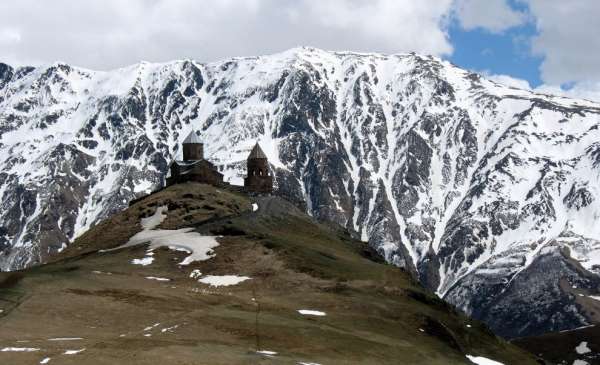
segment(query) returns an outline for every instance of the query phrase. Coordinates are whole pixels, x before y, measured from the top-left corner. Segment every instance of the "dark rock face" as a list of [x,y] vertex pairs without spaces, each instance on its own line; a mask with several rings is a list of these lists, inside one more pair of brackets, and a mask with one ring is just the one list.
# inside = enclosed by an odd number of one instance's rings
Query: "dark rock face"
[[[4,88],[6,86],[13,76],[14,72],[13,68],[5,64],[1,63],[0,64],[0,90]],[[0,102],[2,101],[0,98]]]
[[584,187],[578,187],[574,184],[571,188],[569,192],[562,201],[568,208],[573,209],[573,208],[578,210],[588,206],[594,201],[594,197],[590,191]]
[[[39,262],[100,220],[127,206],[127,202],[164,184],[169,163],[182,155],[179,144],[193,127],[201,132],[206,157],[215,163],[228,181],[242,185],[248,151],[259,141],[268,158],[276,192],[303,207],[317,219],[340,224],[368,243],[389,262],[413,272],[422,283],[465,311],[485,320],[506,337],[537,333],[585,321],[585,315],[568,295],[554,286],[559,277],[581,278],[599,273],[595,252],[600,229],[593,224],[600,216],[597,183],[600,165],[600,107],[594,103],[540,95],[500,86],[433,57],[414,55],[383,56],[325,52],[313,49],[296,49],[274,56],[232,60],[204,65],[188,61],[159,65],[145,63],[109,73],[97,73],[59,64],[45,69],[0,67],[0,249],[0,269],[13,269]],[[579,272],[562,268],[545,280],[535,269],[549,258],[546,249],[550,242],[573,253],[569,260],[582,263]],[[526,315],[540,293],[524,290],[519,299],[508,294],[528,281],[526,273],[547,287],[546,306],[529,322]],[[491,320],[491,311],[500,312],[517,302],[523,325],[506,327]]]
[[600,280],[598,276],[587,273],[560,250],[560,246],[556,241],[544,248],[529,266],[516,274],[501,279],[491,273],[498,269],[486,270],[486,265],[478,272],[462,280],[448,295],[446,299],[459,304],[473,316],[488,323],[499,335],[509,337],[522,337],[577,328],[589,324],[584,310],[574,300],[576,295],[572,289],[595,292],[600,284]]

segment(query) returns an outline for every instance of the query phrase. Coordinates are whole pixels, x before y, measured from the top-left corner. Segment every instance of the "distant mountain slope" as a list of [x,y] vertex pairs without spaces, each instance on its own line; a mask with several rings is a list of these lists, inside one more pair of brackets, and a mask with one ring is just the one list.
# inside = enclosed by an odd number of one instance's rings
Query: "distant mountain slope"
[[587,288],[594,294],[598,280],[600,229],[599,218],[600,104],[537,94],[498,85],[436,58],[411,54],[387,56],[374,54],[335,53],[303,48],[271,56],[233,59],[209,64],[181,61],[164,64],[141,64],[108,72],[89,71],[62,64],[37,69],[0,66],[0,160],[2,269],[20,268],[42,260],[100,220],[124,208],[129,200],[163,184],[169,162],[179,153],[177,143],[193,128],[201,129],[207,155],[222,168],[228,180],[241,183],[243,160],[257,139],[272,163],[279,193],[305,204],[309,213],[320,220],[336,222],[366,240],[392,263],[414,272],[425,285],[465,311],[484,320],[504,336],[524,336],[585,325],[593,320],[571,295],[570,287]]
[[[459,314],[433,294],[424,290],[403,270],[387,264],[365,244],[352,239],[346,232],[318,224],[285,200],[273,197],[250,201],[247,197],[196,183],[173,186],[147,197],[85,233],[51,263],[20,272],[0,273],[0,322],[0,362],[18,365],[36,363],[45,358],[57,363],[69,361],[88,364],[252,364],[261,363],[284,364],[472,364],[467,356],[489,358],[508,364],[537,364],[532,356],[490,333],[484,325]],[[144,237],[159,237],[162,246],[143,244]],[[193,253],[168,248],[172,245],[189,245]],[[217,245],[207,249],[204,243],[216,237]],[[141,245],[123,247],[131,237]],[[25,348],[33,351],[16,351]]]

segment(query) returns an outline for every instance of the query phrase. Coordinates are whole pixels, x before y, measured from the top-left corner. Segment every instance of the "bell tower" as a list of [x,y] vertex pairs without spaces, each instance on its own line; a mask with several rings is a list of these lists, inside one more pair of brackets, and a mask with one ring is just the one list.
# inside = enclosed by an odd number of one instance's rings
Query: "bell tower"
[[195,130],[192,130],[183,142],[183,160],[188,161],[194,161],[203,160],[203,144]]
[[247,176],[244,180],[244,186],[247,192],[254,193],[265,193],[270,194],[273,189],[273,178],[269,170],[269,166],[267,158],[257,142],[247,158]]

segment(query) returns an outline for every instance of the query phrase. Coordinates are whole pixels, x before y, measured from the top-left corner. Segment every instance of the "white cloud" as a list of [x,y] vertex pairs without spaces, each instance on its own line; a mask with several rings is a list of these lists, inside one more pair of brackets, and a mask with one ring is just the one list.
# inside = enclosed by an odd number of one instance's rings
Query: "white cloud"
[[[506,75],[492,75],[484,72],[487,78],[502,84],[523,89],[531,89],[536,92],[590,100],[600,102],[600,40],[600,22],[596,19],[600,11],[600,1],[590,0],[518,0],[529,7],[527,16],[519,13],[516,17],[507,15],[511,9],[499,10],[509,5],[503,0],[487,2],[476,0],[457,0],[456,7],[460,10],[455,10],[463,27],[467,29],[482,27],[492,31],[500,31],[521,23],[516,21],[534,21],[538,34],[532,38],[527,40],[534,54],[543,57],[540,71],[543,84],[534,88],[526,81]],[[497,26],[493,20],[487,20],[483,6],[487,7],[488,14],[506,14],[497,16]],[[461,6],[469,6],[461,12]],[[569,83],[569,87],[560,86]]]
[[499,74],[493,75],[486,74],[485,77],[490,80],[506,86],[529,90],[531,89],[529,82],[525,80],[506,75]]
[[20,0],[0,2],[0,61],[18,64],[51,63],[58,60],[89,68],[108,69],[144,60],[157,62],[185,58],[208,61],[234,56],[268,54],[301,45],[313,46],[333,50],[348,50],[393,53],[411,51],[439,55],[449,54],[453,51],[445,29],[453,0],[425,0],[413,1],[377,0],[366,2],[355,0],[222,0],[207,1],[183,0],[56,0],[50,1]]
[[9,44],[18,43],[21,41],[21,37],[20,33],[17,29],[11,28],[3,28],[1,29],[0,30],[0,45],[3,44]]
[[600,102],[600,82],[581,82],[574,85],[574,86],[568,89],[565,89],[559,86],[545,84],[538,87],[533,91],[546,94],[559,95],[573,98],[590,100],[591,101]]
[[600,22],[598,18],[600,11],[600,1],[594,0],[521,0],[528,4],[532,15],[535,19],[537,29],[539,34],[532,40],[532,51],[544,58],[541,68],[541,77],[544,82],[551,84],[561,84],[571,82],[584,82],[585,87],[589,87],[590,83],[600,83],[600,36]]
[[576,83],[569,88],[565,88],[557,85],[543,84],[534,88],[530,85],[528,81],[507,75],[497,74],[491,74],[484,70],[483,75],[488,79],[503,85],[520,89],[529,90],[539,93],[552,95],[556,95],[579,99],[584,99],[592,101],[600,102],[600,82],[591,82],[589,81]]
[[[600,22],[597,17],[600,12],[600,1],[592,0],[516,0],[529,7],[526,13],[513,9],[506,0],[456,0],[454,7],[455,16],[463,28],[467,30],[482,28],[492,32],[501,32],[512,27],[531,22],[535,24],[538,34],[528,39],[516,38],[514,42],[525,42],[533,54],[543,58],[539,75],[544,83],[540,90],[556,93],[567,96],[599,100],[598,93],[600,89],[600,39]],[[522,88],[526,86],[522,81],[506,75],[496,75],[496,81]],[[558,85],[570,84],[574,82],[574,86],[567,89]]]
[[358,39],[366,44],[372,42],[383,45],[398,45],[400,41],[404,51],[409,50],[433,54],[448,54],[453,51],[444,29],[445,23],[452,0],[429,0],[411,1],[383,0],[367,2],[352,0],[306,0],[302,2],[304,6],[304,12],[314,19],[318,30],[326,28],[335,35],[333,46],[340,43],[348,43],[348,48],[352,48],[352,43]]
[[456,0],[454,7],[454,11],[458,20],[463,28],[467,30],[471,30],[477,28],[482,28],[494,33],[499,33],[511,28],[522,24],[526,22],[527,18],[526,14],[522,12],[514,10],[505,0]]

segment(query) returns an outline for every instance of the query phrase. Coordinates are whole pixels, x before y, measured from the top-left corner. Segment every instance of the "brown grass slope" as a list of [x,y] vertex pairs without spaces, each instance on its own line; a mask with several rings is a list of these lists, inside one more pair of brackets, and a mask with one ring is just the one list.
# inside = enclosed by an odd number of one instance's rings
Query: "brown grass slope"
[[[0,364],[36,364],[49,356],[51,364],[292,364],[307,363],[334,364],[470,364],[464,354],[484,356],[508,364],[536,364],[533,357],[490,333],[483,325],[461,315],[436,297],[425,291],[402,270],[385,264],[362,243],[351,239],[345,232],[318,224],[283,200],[274,197],[256,199],[260,208],[253,213],[251,198],[202,184],[185,184],[168,188],[143,199],[82,235],[53,262],[23,272],[0,273],[0,349],[10,347],[40,349],[32,352],[0,352]],[[161,229],[192,227],[203,234],[221,236],[213,258],[185,266],[177,265],[187,253],[165,249],[155,250],[155,262],[147,266],[132,265],[132,259],[143,257],[147,248],[143,245],[105,252],[99,250],[119,247],[141,229],[140,218],[152,215],[163,204],[170,208]],[[189,277],[194,268],[206,275],[244,275],[252,278],[235,286],[213,287]],[[325,311],[326,317],[302,316],[298,309]],[[260,350],[278,352],[272,356],[256,353]],[[167,278],[171,281],[155,281],[146,277]],[[86,350],[67,356],[66,350]]]

